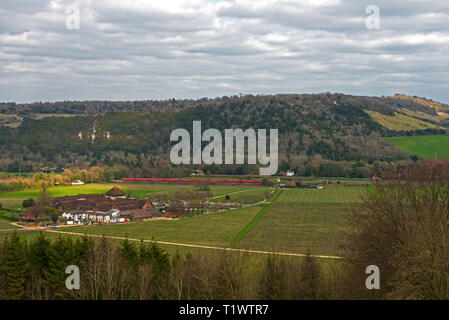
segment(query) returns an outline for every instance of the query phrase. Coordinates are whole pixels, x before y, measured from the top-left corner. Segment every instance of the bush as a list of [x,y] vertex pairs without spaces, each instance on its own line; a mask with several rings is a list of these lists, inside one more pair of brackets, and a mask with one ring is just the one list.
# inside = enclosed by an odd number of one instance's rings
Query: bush
[[23,200],[22,205],[25,208],[27,208],[35,206],[35,200],[31,198],[30,198],[26,200]]
[[54,224],[58,221],[59,217],[59,216],[60,215],[55,212],[54,212],[50,214],[51,219]]

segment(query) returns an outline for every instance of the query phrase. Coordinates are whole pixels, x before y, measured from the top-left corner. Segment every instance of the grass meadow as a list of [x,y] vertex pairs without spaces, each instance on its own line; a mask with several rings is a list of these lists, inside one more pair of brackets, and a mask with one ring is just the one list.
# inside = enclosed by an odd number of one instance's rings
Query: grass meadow
[[388,142],[392,143],[402,150],[407,151],[421,158],[433,158],[435,155],[438,158],[449,158],[449,135],[427,135],[425,136],[409,136],[393,137],[385,138]]
[[[264,200],[266,194],[270,194],[273,188],[267,187],[259,187],[257,188],[252,188],[247,190],[235,191],[233,192],[239,192],[234,194],[229,194],[230,199],[229,201],[233,202],[237,202],[247,204],[252,203],[259,202]],[[214,197],[211,201],[216,202],[221,202],[226,201],[225,198],[226,195],[218,197]]]
[[396,113],[392,116],[383,114],[375,111],[367,110],[363,110],[368,114],[381,125],[391,130],[402,130],[406,131],[424,129],[437,128],[440,127],[430,122],[420,120],[413,117],[409,115],[400,113]]

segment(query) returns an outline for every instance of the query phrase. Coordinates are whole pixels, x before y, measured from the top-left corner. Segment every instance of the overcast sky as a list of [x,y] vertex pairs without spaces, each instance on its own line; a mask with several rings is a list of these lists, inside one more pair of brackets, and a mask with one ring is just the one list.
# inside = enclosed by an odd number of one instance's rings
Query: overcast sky
[[[212,97],[242,93],[248,94],[340,92],[361,95],[387,95],[398,93],[422,96],[449,103],[449,0],[350,1],[346,0],[214,0],[52,0],[0,0],[0,100],[21,102],[75,100],[126,100]],[[375,4],[380,10],[379,30],[369,30],[366,25],[367,14],[366,7]],[[78,6],[80,13],[78,30],[74,15]]]

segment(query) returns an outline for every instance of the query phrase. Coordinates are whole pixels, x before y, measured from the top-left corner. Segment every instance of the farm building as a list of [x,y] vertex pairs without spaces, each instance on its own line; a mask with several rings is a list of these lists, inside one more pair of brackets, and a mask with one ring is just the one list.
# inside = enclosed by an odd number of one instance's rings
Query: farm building
[[126,198],[126,194],[124,191],[117,187],[113,187],[113,188],[106,192],[105,196],[112,199],[112,200],[120,198]]
[[164,217],[171,218],[175,218],[188,215],[188,210],[184,209],[186,208],[176,207],[170,207],[166,209],[164,213]]
[[126,222],[132,220],[143,220],[162,216],[159,210],[147,208],[148,209],[135,209],[127,211],[122,211],[113,209],[108,211],[93,211],[95,210],[77,211],[77,210],[65,212],[61,215],[61,221],[67,224],[90,224],[95,223],[106,224],[111,223]]
[[128,211],[126,211],[122,212],[133,220],[142,220],[149,219],[155,217],[161,217],[162,215],[160,211],[156,209],[152,208],[153,209],[148,208],[146,209],[135,209]]
[[24,211],[20,212],[19,217],[20,220],[23,221],[35,221],[46,217],[43,211],[36,207],[31,207]]
[[60,217],[68,223],[66,224],[74,224],[95,223],[114,223],[118,222],[119,215],[120,211],[116,210],[111,210],[106,212],[98,211],[86,210],[88,211],[74,211],[64,212]]
[[52,198],[53,207],[60,210],[65,210],[60,219],[70,224],[95,223],[110,223],[123,222],[134,219],[140,220],[156,216],[159,212],[154,206],[151,200],[147,199],[140,199],[126,198],[126,193],[115,186],[104,195],[94,194],[82,194],[74,196],[67,196]]
[[112,210],[121,210],[119,211],[138,209],[149,208],[154,209],[153,203],[148,199],[135,199],[127,198],[124,192],[118,188],[114,187],[106,193],[106,196],[98,194],[81,194],[73,196],[56,197],[52,199],[52,206],[57,209],[64,210],[89,210],[106,212]]
[[205,174],[203,170],[197,169],[199,170],[194,170],[191,174],[191,176],[205,176]]

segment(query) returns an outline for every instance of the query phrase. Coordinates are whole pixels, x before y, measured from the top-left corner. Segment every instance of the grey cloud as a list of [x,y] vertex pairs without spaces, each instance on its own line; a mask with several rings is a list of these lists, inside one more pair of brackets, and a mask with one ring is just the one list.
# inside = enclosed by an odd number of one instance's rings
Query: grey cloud
[[[73,2],[66,0],[43,1],[3,0],[0,5],[0,101],[15,101],[107,99],[192,98],[247,93],[319,92],[334,91],[358,94],[385,95],[401,92],[449,102],[448,77],[449,57],[449,3],[434,0],[364,1],[335,0],[319,6],[305,0],[290,1],[250,0],[222,1],[214,5],[208,0],[176,1],[109,0],[79,0],[81,13],[81,27],[78,31],[65,29],[65,7]],[[371,31],[365,28],[365,7],[374,3],[381,8],[381,30]]]

